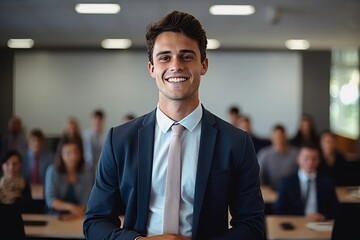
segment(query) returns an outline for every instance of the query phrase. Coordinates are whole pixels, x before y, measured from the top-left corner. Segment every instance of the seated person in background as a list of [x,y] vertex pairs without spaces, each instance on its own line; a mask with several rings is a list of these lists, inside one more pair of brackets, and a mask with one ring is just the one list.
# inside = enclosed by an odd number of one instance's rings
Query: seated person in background
[[26,135],[23,126],[22,120],[19,116],[14,116],[9,119],[8,123],[8,127],[7,131],[3,137],[2,142],[1,152],[4,153],[8,151],[9,150],[17,150],[21,155],[25,154],[27,147]]
[[316,129],[315,124],[311,116],[307,114],[303,114],[301,117],[299,128],[295,136],[291,139],[290,140],[290,144],[294,145],[292,146],[300,147],[304,144],[309,144],[307,143],[314,144],[318,144],[319,139],[318,136]]
[[297,148],[288,144],[285,127],[279,124],[274,126],[272,133],[271,140],[271,145],[263,148],[258,152],[258,159],[260,167],[260,179],[262,185],[269,185],[273,190],[277,190],[280,179],[293,173],[296,172],[297,168],[296,160],[298,152]]
[[129,113],[125,115],[122,120],[122,123],[125,123],[132,120],[136,118],[136,116],[134,114],[130,113]]
[[342,170],[343,170],[347,160],[346,159],[344,155],[340,152],[339,152],[337,148],[337,144],[335,136],[331,131],[327,130],[324,130],[320,135],[320,141],[321,159],[319,167],[319,170],[323,170],[327,171],[334,176],[336,184],[341,183]]
[[105,122],[105,111],[98,109],[92,113],[91,120],[91,126],[84,130],[83,134],[84,154],[86,164],[89,169],[95,174],[95,172],[106,135]]
[[46,170],[48,166],[52,163],[54,158],[53,154],[45,149],[45,137],[41,129],[32,129],[28,137],[28,150],[24,160],[23,165],[22,173],[28,183],[36,185],[37,184],[44,184]]
[[228,115],[229,123],[230,123],[234,126],[238,127],[238,123],[241,116],[241,113],[239,107],[235,106],[231,106],[228,110]]
[[270,140],[266,139],[263,139],[256,136],[255,135],[252,130],[252,126],[250,118],[246,116],[242,116],[239,118],[238,127],[241,129],[247,131],[250,135],[252,139],[255,149],[256,152],[265,147],[270,145],[271,144]]
[[339,204],[336,193],[333,178],[325,172],[317,171],[318,166],[320,162],[320,152],[317,145],[306,144],[301,147],[297,160],[299,170],[294,174],[281,180],[278,192],[278,197],[274,205],[274,214],[285,215],[299,215],[306,216],[311,221],[323,221],[327,219],[333,219],[339,206]]
[[30,186],[25,180],[21,174],[22,162],[22,158],[20,153],[16,150],[10,150],[5,153],[4,157],[1,162],[2,170],[2,175],[0,181],[0,204],[13,204],[23,212],[27,212],[27,207],[29,207],[32,201],[31,190]]
[[86,205],[93,183],[92,173],[85,167],[85,161],[83,155],[82,146],[80,142],[74,139],[63,138],[59,143],[55,158],[54,164],[49,166],[46,173],[45,188],[45,201],[50,213],[58,213],[64,220],[83,217],[85,211]]
[[[73,116],[71,116],[66,120],[62,135],[61,136],[59,141],[61,141],[62,138],[75,139],[76,141],[80,141],[82,143],[82,147],[83,149],[83,144],[82,131],[80,125],[80,124],[77,118]],[[57,150],[57,147],[56,148]]]

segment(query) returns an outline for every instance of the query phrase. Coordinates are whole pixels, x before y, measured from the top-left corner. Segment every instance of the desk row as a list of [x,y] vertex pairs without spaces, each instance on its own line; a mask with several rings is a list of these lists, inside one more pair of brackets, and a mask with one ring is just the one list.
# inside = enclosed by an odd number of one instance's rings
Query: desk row
[[[297,216],[280,216],[272,215],[266,217],[267,240],[278,239],[330,239],[333,225],[333,221],[321,223],[310,223],[305,217]],[[32,238],[44,238],[79,239],[84,239],[82,228],[83,219],[78,219],[70,221],[61,221],[55,215],[37,214],[23,214],[22,216],[25,223],[25,232],[27,237]],[[281,226],[285,223],[292,225],[293,229],[288,230]]]
[[[341,186],[337,187],[336,188],[336,192],[340,202],[345,203],[360,203],[360,187],[352,187]],[[272,203],[276,201],[277,195],[276,191],[272,190],[270,187],[266,186],[262,186],[261,189],[262,193],[265,203]],[[44,198],[43,191],[43,186],[41,185],[33,185],[32,187],[31,185],[32,191],[32,195],[34,199],[42,199]]]
[[[340,202],[343,203],[360,203],[360,187],[339,186],[336,189],[337,196]],[[264,202],[270,204],[275,202],[277,197],[277,192],[271,189],[270,187],[266,186],[262,186],[261,189],[264,200]]]

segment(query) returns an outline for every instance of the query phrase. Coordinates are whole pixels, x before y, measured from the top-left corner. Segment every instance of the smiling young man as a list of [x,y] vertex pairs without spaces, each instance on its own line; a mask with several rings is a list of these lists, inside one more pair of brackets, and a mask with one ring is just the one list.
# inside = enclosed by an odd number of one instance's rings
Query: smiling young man
[[[204,108],[199,99],[199,89],[201,77],[208,70],[208,60],[206,56],[206,34],[199,21],[189,14],[175,11],[148,26],[146,35],[149,61],[148,66],[150,75],[155,79],[159,92],[157,108],[151,112],[119,126],[110,129],[106,139],[97,170],[95,183],[87,207],[84,223],[84,232],[86,239],[195,239],[264,239],[264,204],[260,189],[259,168],[252,142],[248,134],[215,116]],[[166,205],[167,195],[167,173],[171,168],[167,161],[173,125],[181,125],[184,130],[180,137],[181,149],[181,175],[178,206],[176,210],[176,230],[168,230],[168,225]],[[125,221],[121,223],[118,216],[123,213]],[[229,229],[229,212],[231,217]]]

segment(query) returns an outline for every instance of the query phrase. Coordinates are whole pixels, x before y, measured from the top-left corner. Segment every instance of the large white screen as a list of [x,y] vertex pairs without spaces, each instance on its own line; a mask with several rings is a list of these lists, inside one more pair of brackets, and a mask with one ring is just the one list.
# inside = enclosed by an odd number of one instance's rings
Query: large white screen
[[[108,128],[121,123],[123,117],[128,113],[133,113],[138,116],[153,110],[156,106],[158,97],[155,81],[150,77],[147,68],[147,56],[145,51],[87,51],[37,51],[33,52],[20,52],[15,54],[15,113],[21,117],[27,130],[36,127],[42,128],[47,135],[57,135],[61,133],[66,119],[70,116],[78,117],[82,130],[90,125],[90,114],[96,108],[103,108],[107,115],[106,123]],[[208,52],[209,68],[207,73],[202,79],[200,90],[200,98],[205,107],[227,121],[227,111],[230,105],[238,105],[243,113],[252,117],[254,131],[261,136],[268,136],[274,124],[279,123],[284,124],[290,136],[296,132],[301,111],[301,65],[300,56],[293,52],[279,52],[238,51],[234,52]]]

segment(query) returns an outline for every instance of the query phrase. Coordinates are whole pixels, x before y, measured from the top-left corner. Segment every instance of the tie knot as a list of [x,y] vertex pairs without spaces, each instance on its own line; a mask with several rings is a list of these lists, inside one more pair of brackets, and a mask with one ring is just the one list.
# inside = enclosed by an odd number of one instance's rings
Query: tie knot
[[175,124],[170,128],[172,128],[173,136],[181,136],[182,132],[183,132],[184,128],[181,124]]

